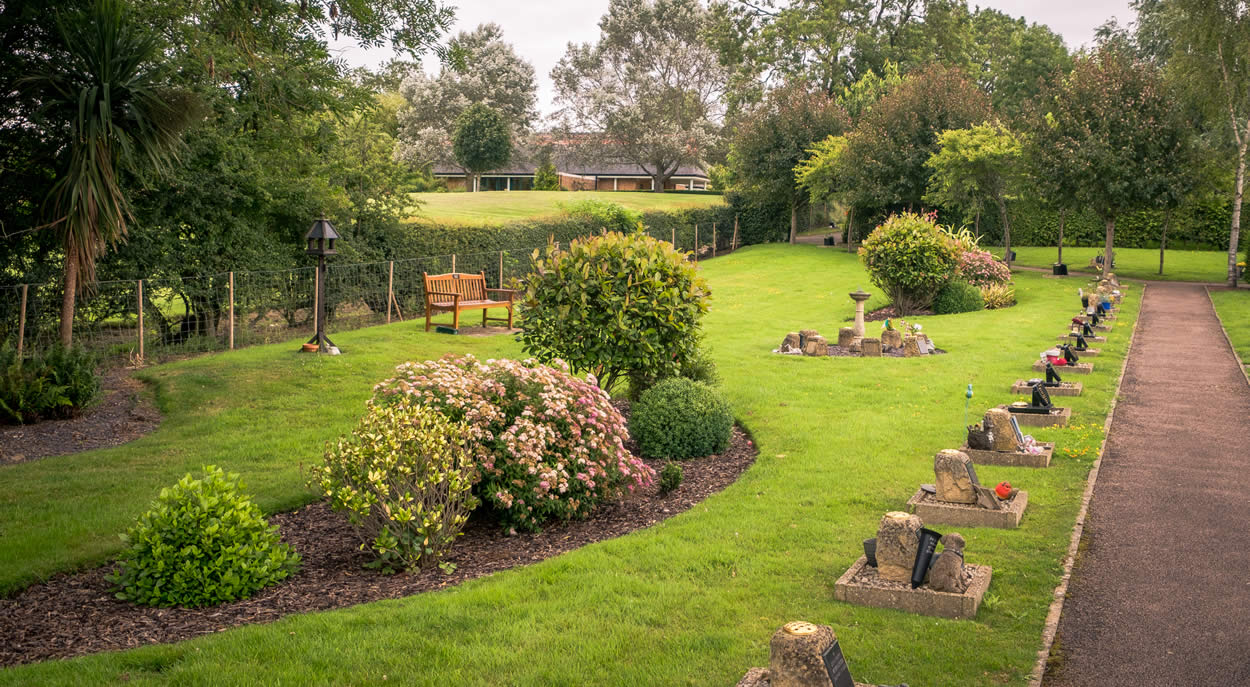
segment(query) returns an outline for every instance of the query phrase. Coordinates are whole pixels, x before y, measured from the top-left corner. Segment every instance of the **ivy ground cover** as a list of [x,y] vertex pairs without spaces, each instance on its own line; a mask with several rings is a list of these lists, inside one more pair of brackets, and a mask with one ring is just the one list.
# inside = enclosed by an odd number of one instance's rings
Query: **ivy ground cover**
[[[740,481],[690,511],[646,530],[439,592],[235,629],[193,641],[0,670],[0,684],[245,684],[373,684],[392,679],[419,685],[727,685],[753,665],[766,665],[770,633],[787,620],[804,619],[834,626],[857,680],[881,683],[987,685],[1027,683],[1086,477],[1095,456],[1141,298],[1135,285],[1080,397],[1060,399],[1074,409],[1072,427],[1035,431],[1037,438],[1059,444],[1049,469],[983,467],[983,482],[1007,481],[1030,492],[1030,507],[1019,530],[964,529],[969,562],[994,566],[994,582],[976,620],[952,621],[834,602],[833,582],[857,557],[884,511],[900,509],[921,482],[931,482],[933,453],[961,444],[965,426],[990,406],[1015,399],[1007,391],[1014,381],[1032,376],[1031,364],[1077,310],[1079,278],[1055,281],[1030,272],[1015,275],[1019,306],[1002,310],[918,319],[945,355],[916,358],[800,358],[770,354],[786,332],[810,327],[832,335],[855,311],[847,292],[872,287],[854,256],[818,246],[757,246],[701,264],[713,292],[706,334],[736,416],[753,433],[761,455]],[[300,469],[318,458],[324,442],[353,426],[373,385],[404,360],[424,360],[454,349],[484,358],[520,355],[510,337],[477,339],[426,334],[411,322],[335,335],[347,355],[333,359],[294,355],[291,344],[261,347],[161,366],[148,371],[167,419],[155,434],[121,448],[0,468],[0,580],[8,592],[49,573],[104,561],[119,549],[116,535],[163,485],[209,461],[240,473],[268,512],[310,501]],[[970,382],[976,392],[966,416],[964,390]],[[885,304],[878,294],[867,308]]]

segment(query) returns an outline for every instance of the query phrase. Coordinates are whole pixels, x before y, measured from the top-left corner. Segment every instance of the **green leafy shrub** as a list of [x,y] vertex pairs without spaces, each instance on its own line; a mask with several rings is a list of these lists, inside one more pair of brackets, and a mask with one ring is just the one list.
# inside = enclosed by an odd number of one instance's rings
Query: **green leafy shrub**
[[984,304],[981,289],[956,278],[943,286],[934,299],[932,307],[935,314],[951,314],[978,311],[984,309]]
[[562,360],[548,366],[531,359],[520,361],[506,359],[479,361],[471,355],[459,357],[449,355],[440,360],[400,364],[394,377],[375,386],[375,402],[390,405],[405,396],[441,410],[449,419],[469,425],[470,449],[481,476],[474,493],[497,515],[504,528],[536,530],[549,519],[587,516],[599,503],[652,483],[655,471],[626,450],[624,443],[629,438],[624,419],[601,388],[571,375]]
[[91,405],[99,396],[100,384],[95,372],[96,361],[94,356],[79,348],[65,348],[58,345],[44,352],[19,359],[14,348],[6,343],[0,350],[0,420],[19,424],[46,419],[72,417]]
[[932,217],[909,213],[902,213],[890,217],[866,238],[858,252],[874,284],[883,289],[902,315],[909,315],[930,305],[938,291],[955,275],[960,255],[958,244],[939,229]]
[[705,456],[721,452],[728,447],[734,420],[728,404],[720,392],[705,384],[677,377],[663,380],[645,392],[633,406],[629,424],[630,434],[636,440],[643,455],[652,458],[682,459]]
[[684,474],[681,465],[675,462],[669,461],[661,468],[659,475],[659,489],[661,496],[672,492],[679,488],[683,480]]
[[571,217],[585,219],[598,226],[600,230],[605,229],[612,231],[629,232],[637,228],[642,218],[642,212],[632,211],[617,203],[593,198],[558,203],[558,205],[565,214]]
[[714,386],[720,384],[720,376],[714,361],[708,353],[703,341],[702,333],[697,337],[693,347],[687,352],[686,356],[679,360],[677,368],[667,372],[665,377],[659,378],[636,372],[631,374],[629,379],[630,399],[636,402],[643,391],[651,387],[661,379],[675,376],[684,378]]
[[374,552],[376,560],[370,565],[391,572],[436,564],[458,536],[479,500],[471,493],[478,475],[468,446],[468,426],[450,421],[436,409],[421,404],[412,396],[402,394],[384,406],[368,402],[366,414],[350,437],[342,437],[326,452],[323,464],[313,468],[313,478],[320,493],[329,499],[332,509],[345,513],[365,546]]
[[542,361],[564,360],[576,374],[592,373],[602,388],[610,393],[618,382],[632,375],[657,379],[677,374],[683,361],[696,354],[700,320],[708,308],[708,288],[694,266],[668,243],[639,233],[612,233],[573,241],[566,251],[549,246],[544,256],[535,251],[533,270],[527,280],[522,312],[524,325],[521,340],[525,351]]
[[240,491],[239,476],[209,465],[202,480],[187,474],[173,487],[162,489],[155,503],[122,538],[127,547],[119,558],[119,568],[111,578],[117,598],[143,605],[201,607],[247,598],[259,590],[288,577],[298,568],[299,556],[279,538],[276,526],[269,526],[258,507]]
[[1016,303],[1014,291],[1008,284],[993,284],[995,285],[984,286],[980,289],[985,309],[998,309],[1012,306]]

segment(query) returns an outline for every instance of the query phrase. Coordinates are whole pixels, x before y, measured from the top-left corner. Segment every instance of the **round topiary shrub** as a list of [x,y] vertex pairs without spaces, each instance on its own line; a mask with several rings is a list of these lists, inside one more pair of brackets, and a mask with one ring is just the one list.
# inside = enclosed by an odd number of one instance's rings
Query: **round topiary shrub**
[[984,287],[1005,284],[1011,280],[1011,273],[1006,264],[998,260],[989,252],[978,250],[967,250],[960,255],[957,272],[958,276],[971,285],[978,287]]
[[470,514],[480,501],[471,493],[477,478],[476,466],[466,446],[468,426],[448,420],[440,411],[423,405],[410,395],[401,395],[384,406],[369,401],[366,414],[350,437],[343,437],[327,451],[322,465],[313,468],[313,481],[335,511],[345,512],[361,539],[362,546],[372,550],[376,557],[371,566],[390,572],[428,566],[437,562],[460,534]]
[[630,433],[638,443],[641,453],[648,458],[685,459],[720,453],[728,447],[733,423],[733,417],[728,404],[721,393],[708,385],[683,378],[670,378],[660,382],[645,392],[633,406],[629,423]]
[[691,262],[668,243],[637,232],[628,234],[611,232],[604,235],[574,240],[565,251],[549,246],[544,256],[535,255],[534,269],[527,278],[522,310],[523,328],[521,339],[525,351],[543,361],[564,360],[576,374],[593,373],[604,390],[611,392],[619,381],[631,377],[650,381],[678,374],[684,360],[695,357],[700,320],[708,307],[708,287]]
[[587,516],[597,504],[654,481],[654,471],[626,450],[624,443],[629,437],[623,417],[611,404],[608,395],[592,382],[574,377],[561,360],[548,367],[533,360],[480,360],[470,355],[399,365],[396,376],[375,386],[375,402],[383,406],[396,402],[405,395],[439,410],[453,421],[468,425],[469,450],[481,476],[474,493],[498,515],[504,528],[536,530],[549,519]]
[[866,238],[859,250],[859,254],[874,284],[883,289],[902,315],[908,315],[930,306],[935,295],[955,274],[959,257],[959,250],[956,243],[940,229],[930,217],[911,213],[902,213],[889,218]]
[[978,311],[984,309],[984,302],[981,289],[958,278],[947,283],[938,293],[935,298],[932,307],[935,314],[951,314]]
[[239,476],[209,465],[202,480],[187,474],[174,487],[162,489],[151,509],[139,517],[137,522],[123,537],[127,547],[119,559],[120,567],[110,579],[116,586],[116,597],[143,605],[200,607],[247,598],[260,589],[287,578],[297,569],[300,558],[291,547],[281,542],[276,527],[269,525],[256,505],[240,491]]

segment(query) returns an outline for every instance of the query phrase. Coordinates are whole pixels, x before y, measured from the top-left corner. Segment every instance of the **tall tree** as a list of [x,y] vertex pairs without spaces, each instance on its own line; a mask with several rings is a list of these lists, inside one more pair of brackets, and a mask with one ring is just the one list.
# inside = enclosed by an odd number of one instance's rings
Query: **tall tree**
[[509,160],[512,148],[512,140],[507,121],[500,113],[478,102],[470,106],[457,118],[456,129],[453,136],[453,151],[458,163],[472,174],[470,191],[479,191],[481,173],[500,167]]
[[842,133],[849,127],[849,118],[835,100],[822,92],[811,92],[802,84],[792,84],[773,91],[739,123],[731,145],[729,162],[735,186],[744,191],[764,196],[786,198],[790,207],[790,243],[797,239],[799,209],[805,204],[807,193],[796,178],[794,169],[810,157],[817,142]]
[[55,229],[65,250],[60,336],[63,345],[71,346],[76,296],[94,280],[96,261],[109,247],[123,241],[131,215],[129,201],[119,176],[124,170],[166,169],[183,130],[194,115],[195,108],[186,96],[168,89],[158,69],[159,43],[133,17],[120,0],[98,0],[89,10],[72,12],[59,17],[58,26],[65,52],[44,71],[31,77],[26,83],[43,105],[37,115],[41,128],[60,140],[56,180],[48,195],[49,226]]
[[1070,75],[1056,79],[1040,100],[1041,110],[1032,118],[1030,135],[1034,144],[1034,155],[1042,158],[1044,167],[1064,176],[1073,189],[1075,200],[1097,213],[1105,225],[1104,275],[1111,271],[1116,217],[1125,211],[1151,207],[1160,195],[1174,187],[1176,176],[1184,174],[1189,160],[1190,130],[1165,86],[1157,68],[1112,49],[1105,49],[1078,59]]
[[1023,18],[1014,18],[997,10],[979,7],[971,16],[973,40],[969,44],[973,65],[971,73],[983,90],[990,94],[992,104],[997,112],[1004,115],[1017,115],[1023,105],[1038,94],[1047,77],[1057,71],[1069,71],[1073,60],[1060,36],[1044,25],[1030,24]]
[[1007,201],[1018,192],[1023,177],[1022,148],[1020,140],[1013,132],[998,123],[985,123],[968,128],[943,131],[938,137],[939,150],[930,157],[925,166],[933,171],[925,199],[939,205],[962,204],[969,200],[992,203],[998,210],[1003,224],[1005,260],[1009,267],[1011,262],[1011,235]]
[[400,90],[407,104],[398,114],[399,130],[398,156],[410,164],[455,163],[449,143],[455,130],[457,118],[472,104],[482,104],[498,112],[519,135],[529,131],[537,118],[537,84],[533,66],[517,54],[511,45],[503,40],[502,30],[496,23],[481,24],[470,32],[462,32],[449,42],[457,60],[444,64],[436,77],[417,70],[403,80]]
[[559,119],[567,130],[581,133],[579,150],[587,157],[638,164],[652,178],[654,191],[659,192],[681,165],[699,164],[707,159],[709,149],[718,145],[724,112],[722,101],[727,75],[702,37],[709,24],[709,14],[697,0],[611,0],[607,14],[600,20],[600,38],[596,44],[569,44],[566,53],[550,74],[555,85]]
[[1235,157],[1231,165],[1235,171],[1227,265],[1227,281],[1235,285],[1237,278],[1236,268],[1246,167],[1247,150],[1250,145],[1250,6],[1243,0],[1168,0],[1164,2],[1142,2],[1139,8],[1145,18],[1143,24],[1149,27],[1163,25],[1167,29],[1149,35],[1165,34],[1170,41],[1157,40],[1169,50],[1167,67],[1185,93],[1187,100],[1200,106],[1211,121],[1223,121],[1231,135]]

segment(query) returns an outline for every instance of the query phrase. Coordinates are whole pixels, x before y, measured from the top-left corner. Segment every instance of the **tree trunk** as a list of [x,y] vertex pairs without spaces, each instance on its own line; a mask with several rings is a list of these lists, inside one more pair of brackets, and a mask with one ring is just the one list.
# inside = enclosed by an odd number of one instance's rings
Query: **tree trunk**
[[1004,238],[1004,257],[1006,265],[1010,268],[1011,264],[1011,251],[1010,228],[1009,219],[1005,201],[1001,196],[995,199],[998,206],[1003,224]]
[[1171,209],[1168,209],[1165,214],[1165,221],[1163,227],[1161,238],[1160,248],[1159,269],[1158,274],[1163,276],[1164,270],[1164,256],[1167,234],[1170,222]]
[[981,234],[979,228],[981,209],[980,203],[977,203],[976,210],[974,222],[974,234],[979,238]]
[[59,332],[62,345],[68,348],[72,345],[72,335],[76,293],[78,289],[78,273],[77,246],[71,241],[67,246],[64,273],[64,291]]
[[1245,173],[1247,145],[1250,141],[1250,133],[1242,141],[1238,151],[1238,161],[1235,182],[1234,200],[1232,212],[1228,258],[1228,284],[1235,287],[1237,283],[1237,270],[1236,266],[1239,238],[1240,220]]
[[791,201],[790,230],[789,243],[794,245],[797,241],[797,203],[792,197]]
[[1106,235],[1104,251],[1104,258],[1102,272],[1103,278],[1107,278],[1111,272],[1112,266],[1115,224],[1115,220],[1113,216],[1105,219],[1106,231]]
[[1058,253],[1057,258],[1057,263],[1062,265],[1063,261],[1062,255],[1063,242],[1066,214],[1066,208],[1060,210],[1059,219]]
[[661,193],[665,192],[664,185],[665,187],[665,180],[663,176],[658,174],[656,175],[652,175],[652,181],[653,185],[652,192]]
[[855,208],[852,204],[848,211],[846,230],[845,234],[846,238],[847,252],[849,253],[853,252],[853,243],[854,212]]

